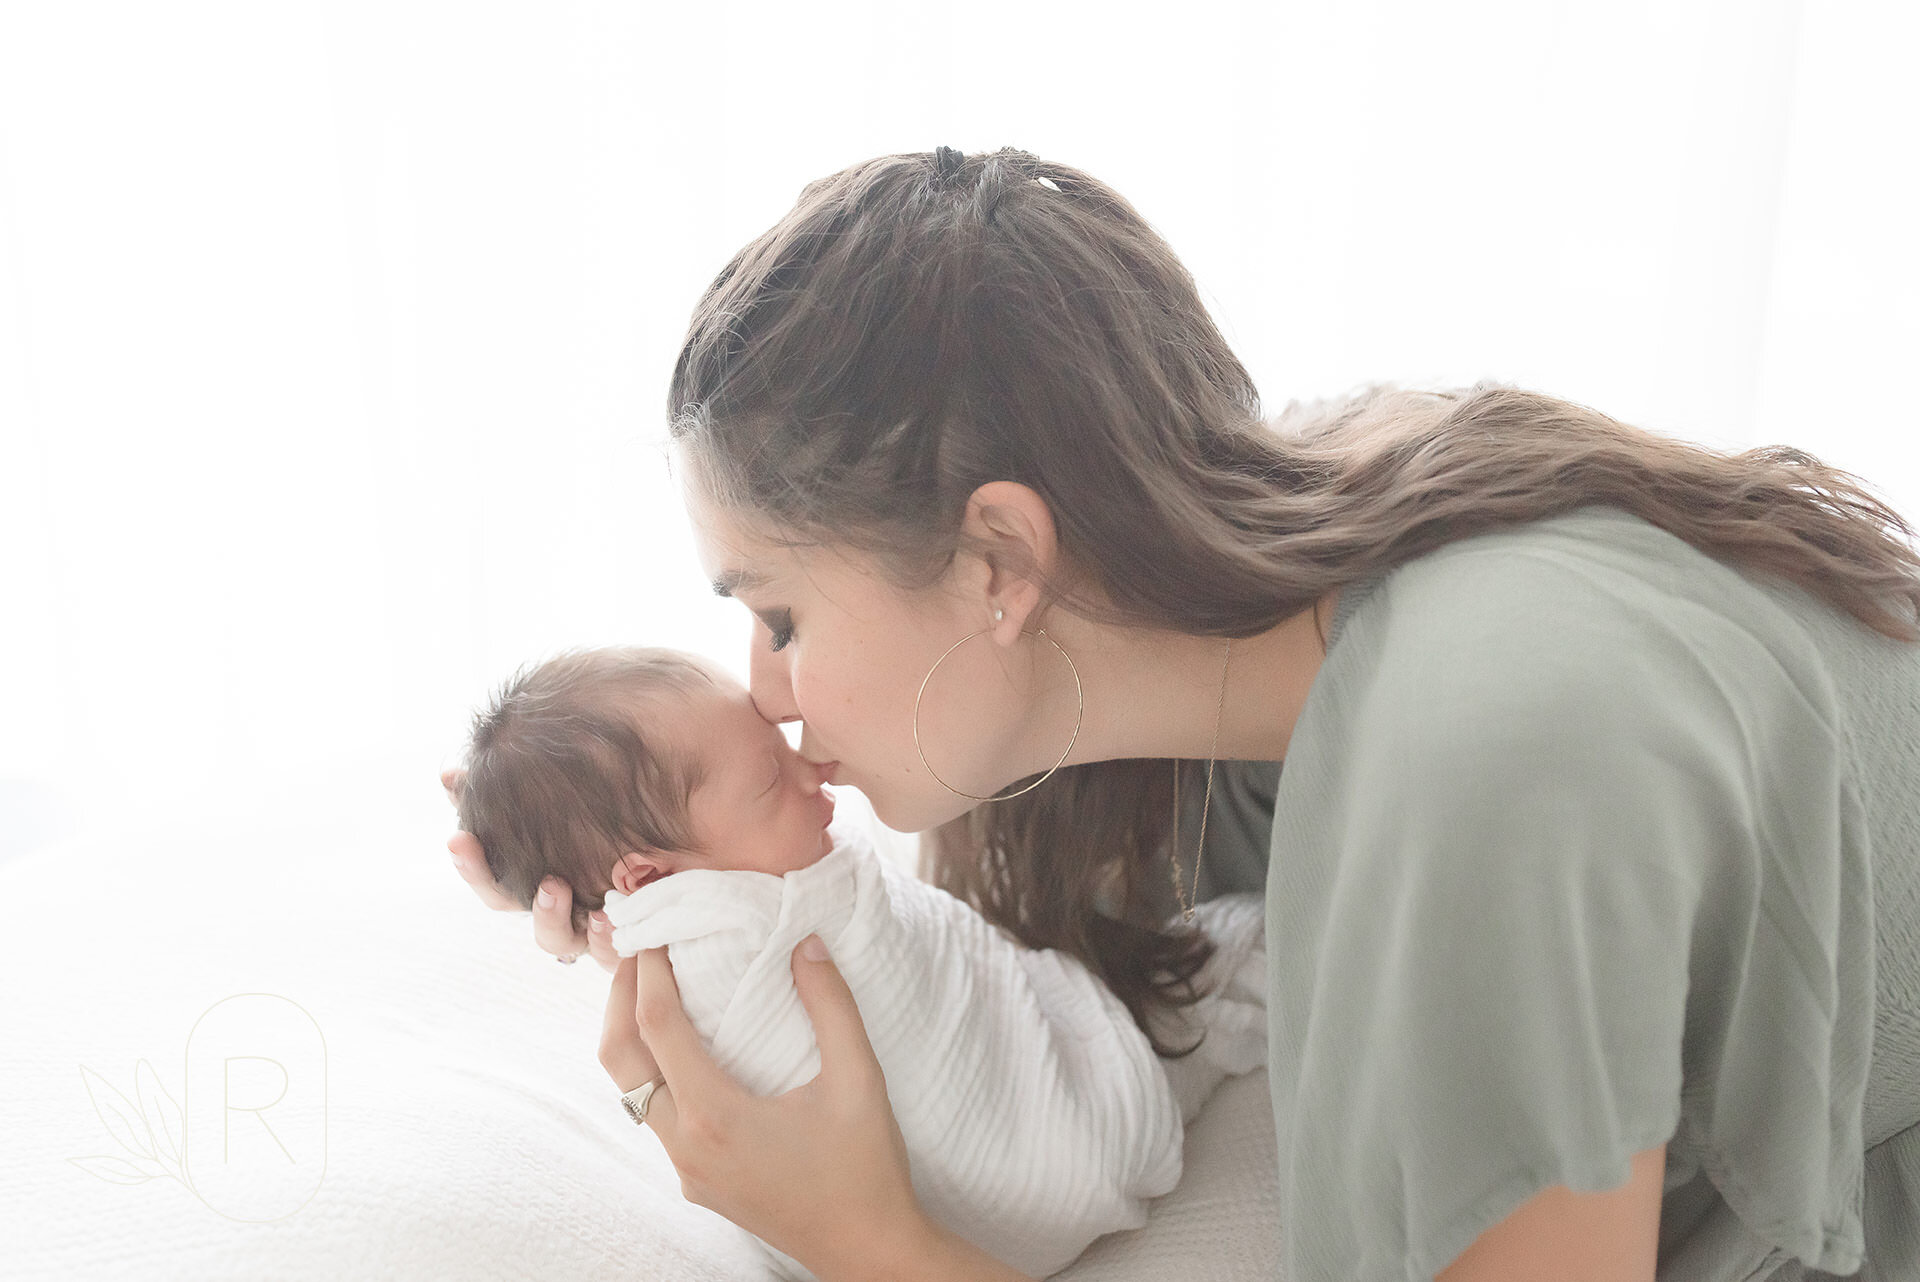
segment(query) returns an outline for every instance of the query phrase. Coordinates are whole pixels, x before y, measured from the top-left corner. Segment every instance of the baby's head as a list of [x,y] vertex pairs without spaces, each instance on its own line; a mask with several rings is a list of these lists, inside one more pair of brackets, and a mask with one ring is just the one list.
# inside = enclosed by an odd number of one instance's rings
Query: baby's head
[[576,930],[611,888],[629,894],[658,877],[688,868],[741,869],[779,874],[812,864],[832,848],[826,827],[835,803],[822,788],[823,770],[796,754],[779,728],[761,718],[746,688],[698,656],[657,647],[573,649],[513,674],[475,716],[465,752],[465,777],[454,786],[461,828],[478,836],[496,882],[527,909],[544,877],[559,876],[572,887]]

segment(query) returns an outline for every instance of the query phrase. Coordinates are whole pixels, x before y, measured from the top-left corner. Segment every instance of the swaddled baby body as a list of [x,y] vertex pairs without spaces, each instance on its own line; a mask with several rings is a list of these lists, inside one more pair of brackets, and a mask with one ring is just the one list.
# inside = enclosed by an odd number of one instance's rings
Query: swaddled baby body
[[[757,1095],[780,1094],[819,1072],[817,1043],[791,978],[790,952],[808,934],[819,934],[857,1001],[908,1150],[915,1190],[929,1214],[1006,1263],[1041,1278],[1065,1266],[1099,1235],[1143,1223],[1148,1200],[1170,1191],[1181,1176],[1183,1127],[1221,1079],[1265,1063],[1263,906],[1257,894],[1228,895],[1198,906],[1196,915],[1218,949],[1195,981],[1207,994],[1184,1017],[1206,1035],[1192,1055],[1161,1061],[1122,1003],[1082,962],[1060,950],[1027,948],[960,900],[878,854],[856,822],[837,822],[817,768],[798,756],[731,677],[690,655],[638,648],[574,652],[515,676],[476,720],[460,802],[462,824],[480,838],[497,879],[528,901],[543,876],[557,873],[572,883],[579,912],[604,905],[621,956],[665,944],[688,1017],[717,1061]],[[765,1247],[783,1276],[811,1278],[794,1260]]]

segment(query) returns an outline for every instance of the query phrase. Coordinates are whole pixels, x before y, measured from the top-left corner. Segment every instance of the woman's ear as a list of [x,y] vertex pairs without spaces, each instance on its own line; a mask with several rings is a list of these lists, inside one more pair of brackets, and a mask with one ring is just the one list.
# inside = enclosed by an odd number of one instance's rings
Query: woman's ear
[[992,481],[978,487],[969,498],[961,532],[986,547],[967,589],[982,598],[981,625],[993,627],[996,640],[1009,644],[1020,635],[1040,601],[1042,577],[1054,577],[1059,567],[1055,527],[1049,506],[1036,490],[1017,481]]
[[625,895],[630,895],[644,885],[673,871],[665,852],[654,850],[640,852],[629,852],[616,861],[610,873],[611,886]]

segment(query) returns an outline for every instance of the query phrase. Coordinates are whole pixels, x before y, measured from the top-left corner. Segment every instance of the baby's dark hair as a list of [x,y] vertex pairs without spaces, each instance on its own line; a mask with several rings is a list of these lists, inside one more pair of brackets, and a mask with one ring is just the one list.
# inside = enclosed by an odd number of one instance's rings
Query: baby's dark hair
[[699,853],[691,830],[689,803],[703,776],[703,764],[667,740],[664,729],[675,699],[715,684],[698,659],[683,652],[653,647],[572,648],[514,673],[475,715],[465,750],[465,775],[453,788],[461,828],[478,836],[495,881],[528,910],[543,879],[558,875],[573,888],[573,927],[584,931],[587,913],[603,906],[612,867],[622,854],[645,847]]

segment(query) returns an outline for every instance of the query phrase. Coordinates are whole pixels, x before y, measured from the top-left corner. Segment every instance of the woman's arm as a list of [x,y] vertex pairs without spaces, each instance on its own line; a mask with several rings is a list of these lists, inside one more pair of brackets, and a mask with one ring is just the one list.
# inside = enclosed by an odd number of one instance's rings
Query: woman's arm
[[1030,1277],[1000,1262],[965,1240],[930,1221],[927,1228],[935,1237],[906,1254],[897,1265],[888,1271],[871,1273],[866,1276],[888,1279],[913,1278],[921,1282],[1035,1282]]
[[1632,1156],[1628,1181],[1616,1189],[1581,1193],[1560,1184],[1541,1191],[1481,1235],[1436,1278],[1435,1282],[1522,1282],[1549,1277],[1575,1282],[1650,1282],[1655,1276],[1665,1151],[1662,1144]]
[[815,1030],[822,1066],[816,1078],[779,1096],[753,1097],[712,1059],[684,1011],[665,947],[650,949],[618,963],[610,990],[599,1059],[623,1093],[659,1076],[667,1083],[654,1094],[646,1117],[680,1175],[687,1200],[715,1211],[804,1265],[824,1282],[888,1282],[905,1277],[960,1282],[1030,1282],[932,1221],[920,1207],[911,1184],[907,1151],[887,1095],[885,1079],[850,990],[830,958],[806,959],[804,943],[791,960],[796,988]]

